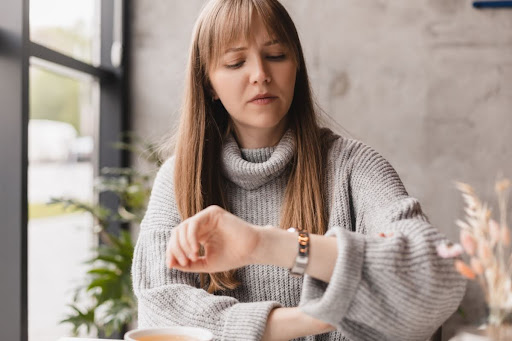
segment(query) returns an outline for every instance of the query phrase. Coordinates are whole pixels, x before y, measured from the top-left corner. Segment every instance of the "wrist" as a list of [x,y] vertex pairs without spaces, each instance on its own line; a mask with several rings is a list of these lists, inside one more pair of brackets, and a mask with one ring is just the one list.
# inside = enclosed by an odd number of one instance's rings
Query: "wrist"
[[279,228],[268,226],[263,227],[259,227],[257,231],[258,241],[256,252],[252,260],[253,264],[274,265],[286,268],[290,268],[293,264],[297,253],[297,239],[296,235],[287,232]]

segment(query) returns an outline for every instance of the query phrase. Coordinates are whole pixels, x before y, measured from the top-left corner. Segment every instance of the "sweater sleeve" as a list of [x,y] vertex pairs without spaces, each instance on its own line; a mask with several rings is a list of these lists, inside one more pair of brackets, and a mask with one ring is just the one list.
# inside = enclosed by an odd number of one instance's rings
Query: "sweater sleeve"
[[[305,275],[299,308],[307,314],[336,326],[338,330],[353,340],[426,340],[457,308],[465,292],[466,281],[455,270],[452,259],[442,259],[437,255],[436,247],[444,238],[423,213],[417,200],[409,196],[393,167],[381,156],[369,147],[359,143],[352,149],[348,158],[347,167],[340,171],[343,179],[348,182],[350,200],[352,201],[356,227],[356,232],[351,232],[341,226],[331,228],[325,235],[337,238],[338,254],[335,267],[329,284]],[[382,232],[389,236],[383,237],[378,234]]]
[[213,295],[199,288],[199,274],[187,273],[167,268],[165,264],[165,250],[173,228],[180,223],[180,218],[174,202],[173,177],[173,158],[164,163],[156,176],[147,211],[141,224],[141,229],[135,248],[132,268],[133,288],[138,300],[138,317],[139,327],[193,326],[209,329],[214,335],[216,340],[260,340],[264,332],[268,315],[273,308],[281,306],[278,302],[258,302],[242,303],[233,297]]

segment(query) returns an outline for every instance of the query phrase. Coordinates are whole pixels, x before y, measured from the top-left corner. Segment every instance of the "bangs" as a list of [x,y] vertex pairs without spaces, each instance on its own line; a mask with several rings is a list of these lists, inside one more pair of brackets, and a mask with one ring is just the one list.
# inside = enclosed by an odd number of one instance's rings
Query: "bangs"
[[288,33],[290,30],[285,27],[291,24],[294,32],[293,22],[285,20],[289,17],[282,6],[278,3],[273,1],[249,0],[224,0],[222,1],[211,1],[214,5],[204,19],[198,42],[199,56],[205,71],[209,70],[212,65],[216,65],[220,58],[229,47],[241,41],[249,41],[251,33],[250,30],[253,18],[253,14],[257,15],[262,21],[269,35],[270,40],[276,40],[291,51],[292,57],[298,65],[298,48],[293,39]]

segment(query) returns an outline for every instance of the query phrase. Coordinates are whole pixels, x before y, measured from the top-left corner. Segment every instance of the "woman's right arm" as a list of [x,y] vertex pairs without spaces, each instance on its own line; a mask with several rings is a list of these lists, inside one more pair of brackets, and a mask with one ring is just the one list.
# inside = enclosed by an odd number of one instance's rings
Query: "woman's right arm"
[[175,205],[173,179],[174,157],[164,163],[157,174],[146,213],[141,225],[140,233],[135,249],[132,270],[134,292],[137,296],[139,309],[138,315],[139,328],[146,327],[184,325],[206,328],[214,333],[216,339],[229,340],[260,340],[264,334],[269,313],[275,308],[280,307],[280,303],[269,301],[263,302],[241,303],[233,297],[213,295],[197,287],[199,276],[193,273],[185,273],[175,269],[168,269],[165,263],[165,254],[167,243],[174,227],[180,223],[180,217]]

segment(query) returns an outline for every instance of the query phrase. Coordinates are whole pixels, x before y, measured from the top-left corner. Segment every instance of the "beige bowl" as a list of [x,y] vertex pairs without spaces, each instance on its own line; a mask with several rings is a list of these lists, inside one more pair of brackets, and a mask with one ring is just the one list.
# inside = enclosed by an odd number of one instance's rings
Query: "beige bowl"
[[[209,331],[205,329],[193,327],[189,327],[175,326],[176,327],[158,328],[147,328],[134,330],[127,332],[124,336],[124,340],[129,341],[139,341],[141,337],[147,340],[152,340],[148,337],[153,336],[169,336],[169,341],[172,340],[172,336],[177,336],[176,340],[187,340],[178,336],[188,336],[191,340],[206,341],[213,341],[213,334]],[[155,341],[167,341],[165,338],[161,339],[155,338]]]

